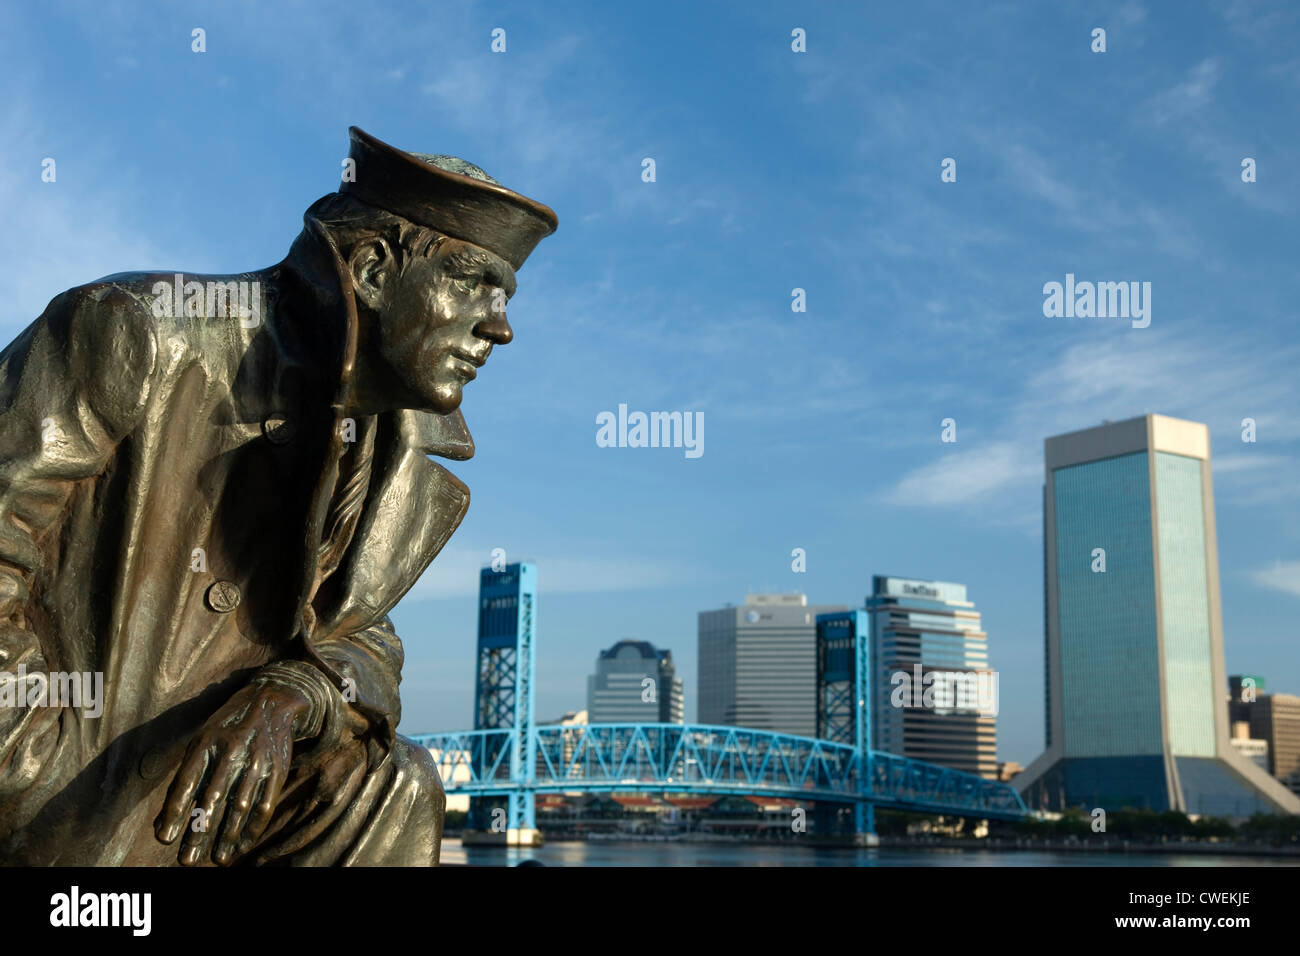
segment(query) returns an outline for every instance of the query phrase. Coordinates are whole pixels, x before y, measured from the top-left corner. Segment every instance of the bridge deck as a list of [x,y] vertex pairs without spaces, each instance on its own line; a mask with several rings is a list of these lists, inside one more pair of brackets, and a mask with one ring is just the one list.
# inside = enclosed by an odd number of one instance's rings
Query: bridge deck
[[860,751],[849,744],[757,730],[694,724],[536,725],[531,740],[518,741],[512,729],[414,735],[413,740],[432,751],[448,793],[483,794],[620,791],[768,795],[813,801],[866,802],[885,809],[1009,819],[1019,818],[1028,812],[1018,792],[1008,784],[879,751]]

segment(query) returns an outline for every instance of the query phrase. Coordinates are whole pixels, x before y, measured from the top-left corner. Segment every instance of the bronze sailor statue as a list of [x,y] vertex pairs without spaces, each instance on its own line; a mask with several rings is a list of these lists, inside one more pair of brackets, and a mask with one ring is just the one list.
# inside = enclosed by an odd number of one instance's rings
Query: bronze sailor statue
[[475,449],[459,409],[463,389],[497,346],[514,337],[504,310],[520,266],[557,222],[551,209],[509,190],[463,159],[402,152],[353,127],[349,170],[340,189],[312,205],[286,259],[271,268],[238,276],[122,273],[62,293],[0,356],[0,686],[0,863],[108,865],[431,865],[438,860],[445,797],[430,755],[396,733],[403,650],[387,613],[433,560],[467,512],[469,489],[428,456],[467,460]]

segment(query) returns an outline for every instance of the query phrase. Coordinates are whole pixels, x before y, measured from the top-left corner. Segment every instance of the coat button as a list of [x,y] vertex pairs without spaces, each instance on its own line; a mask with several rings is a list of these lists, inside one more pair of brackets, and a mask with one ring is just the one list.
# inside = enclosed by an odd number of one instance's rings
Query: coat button
[[161,778],[168,771],[170,764],[170,747],[163,745],[156,745],[148,750],[142,757],[139,764],[139,773],[143,779],[152,781]]
[[284,414],[274,413],[265,419],[262,426],[264,435],[274,444],[281,445],[287,444],[293,437],[293,426]]
[[206,600],[209,607],[214,611],[224,613],[234,610],[240,602],[241,596],[239,587],[232,582],[222,580],[216,582],[210,586],[206,593]]

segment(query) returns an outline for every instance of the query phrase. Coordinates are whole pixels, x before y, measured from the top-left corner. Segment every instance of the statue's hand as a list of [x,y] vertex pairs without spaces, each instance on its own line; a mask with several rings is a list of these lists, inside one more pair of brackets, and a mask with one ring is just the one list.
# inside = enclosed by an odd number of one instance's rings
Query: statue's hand
[[[28,695],[44,680],[47,667],[36,636],[7,620],[0,620],[0,679],[15,706],[0,706],[0,781],[19,789],[38,776],[44,760],[51,754],[58,739],[62,709],[58,706],[27,708]],[[29,677],[20,683],[17,675],[23,669]]]
[[24,666],[27,673],[32,674],[44,672],[46,667],[37,638],[30,632],[6,620],[0,620],[0,673],[6,676],[13,676],[20,665]]
[[296,720],[306,720],[312,704],[307,696],[297,688],[273,684],[254,684],[239,691],[215,714],[192,741],[169,790],[164,807],[154,825],[158,839],[170,845],[184,832],[178,862],[189,866],[209,858],[222,866],[231,863],[241,843],[254,843],[269,825],[290,768]]

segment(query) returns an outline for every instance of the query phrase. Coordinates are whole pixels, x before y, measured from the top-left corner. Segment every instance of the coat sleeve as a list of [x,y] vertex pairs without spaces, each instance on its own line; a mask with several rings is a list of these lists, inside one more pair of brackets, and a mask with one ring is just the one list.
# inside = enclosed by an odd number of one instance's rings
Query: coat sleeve
[[389,618],[385,617],[382,622],[363,629],[308,642],[306,660],[290,657],[267,664],[253,676],[252,683],[271,683],[297,688],[311,703],[305,722],[295,726],[295,740],[311,740],[319,751],[331,751],[348,737],[368,736],[386,750],[393,746],[400,717],[400,675],[404,657],[402,645]]
[[391,744],[402,713],[399,687],[404,659],[403,645],[387,615],[381,622],[358,632],[315,642],[311,648],[343,681],[342,699],[364,717],[386,743]]
[[[133,297],[109,284],[72,289],[53,300],[40,318],[0,355],[0,668],[11,675],[21,663],[28,672],[60,668],[59,650],[44,643],[28,613],[32,584],[67,512],[68,501],[80,482],[103,473],[118,444],[143,414],[157,350],[148,314]],[[22,787],[37,776],[72,713],[53,707],[0,707],[0,795]]]

